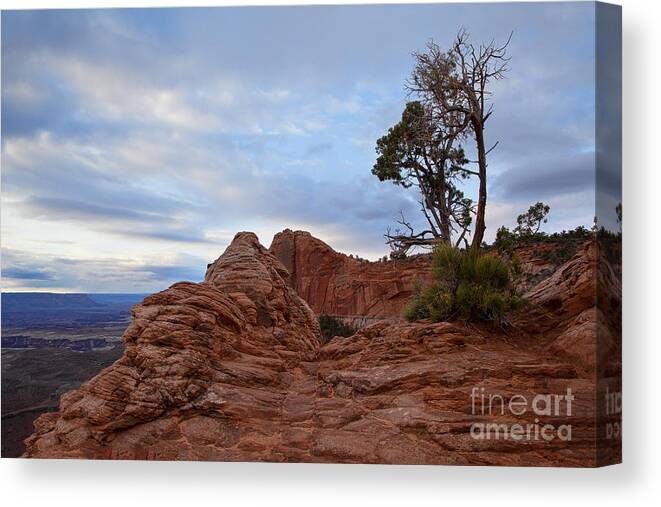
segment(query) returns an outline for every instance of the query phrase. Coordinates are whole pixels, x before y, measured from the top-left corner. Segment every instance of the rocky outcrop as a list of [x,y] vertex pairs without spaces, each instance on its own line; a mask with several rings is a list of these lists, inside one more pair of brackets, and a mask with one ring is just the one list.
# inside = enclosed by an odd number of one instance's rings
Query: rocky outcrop
[[306,231],[292,231],[288,229],[274,236],[270,250],[290,272],[292,286],[316,313],[355,319],[357,324],[373,323],[381,319],[399,319],[403,308],[413,293],[416,282],[429,283],[431,276],[430,257],[425,255],[415,256],[406,259],[374,262],[358,259],[338,252]]
[[[63,396],[58,412],[39,417],[33,436],[28,439],[26,457],[45,457],[324,462],[591,466],[617,458],[617,447],[603,447],[597,459],[598,435],[595,419],[595,378],[578,354],[558,353],[553,347],[596,303],[589,296],[592,280],[580,272],[590,265],[589,249],[570,261],[554,280],[530,293],[531,303],[555,328],[520,318],[507,330],[468,326],[456,323],[376,323],[347,338],[336,338],[322,346],[315,315],[297,293],[307,293],[316,309],[343,308],[336,288],[350,282],[337,276],[317,285],[311,272],[299,270],[301,255],[318,260],[320,277],[339,267],[360,274],[356,263],[330,256],[323,243],[310,240],[296,244],[301,233],[287,233],[276,240],[269,253],[251,233],[239,233],[222,256],[210,266],[203,283],[181,283],[148,298],[134,309],[134,318],[124,337],[126,348],[123,358],[78,389]],[[552,413],[534,414],[531,407],[536,395],[552,401]],[[396,295],[392,285],[387,282],[385,294]],[[376,311],[375,305],[350,308]],[[510,408],[512,399],[519,403],[515,412]],[[333,307],[324,296],[333,295]],[[522,399],[528,409],[521,413]]]
[[[594,417],[592,401],[593,384],[571,362],[560,360],[550,352],[506,341],[490,332],[448,323],[432,324],[388,324],[382,323],[359,331],[356,335],[343,341],[333,341],[321,350],[319,362],[319,375],[325,397],[318,400],[319,407],[334,407],[334,415],[326,414],[322,421],[326,426],[313,443],[315,453],[329,461],[405,463],[509,465],[514,466],[588,466],[594,463]],[[528,408],[523,415],[512,414],[508,404],[516,395],[529,404],[537,394],[555,397],[566,396],[568,388],[578,402],[573,403],[570,417],[563,405],[559,413],[540,418]],[[571,442],[562,441],[556,435],[550,442],[534,436],[536,421],[558,427],[568,422],[571,426]],[[518,441],[504,434],[516,424],[533,427],[531,437]],[[497,437],[493,432],[494,427],[502,433]]]
[[595,241],[591,241],[584,244],[572,258],[526,294],[527,308],[517,317],[517,326],[540,341],[549,341],[551,350],[570,357],[587,370],[594,371],[605,358],[610,357],[621,335],[620,311],[621,305],[621,283]]
[[[246,442],[236,449],[239,435],[247,436],[250,420],[255,420],[254,437],[246,439],[258,442],[272,421],[280,418],[280,407],[293,383],[299,362],[314,360],[321,343],[317,319],[306,303],[298,297],[288,283],[288,273],[278,260],[262,247],[253,233],[239,233],[223,255],[209,267],[203,283],[178,283],[166,290],[148,297],[133,309],[133,320],[124,335],[125,351],[121,359],[78,389],[62,396],[59,412],[41,416],[35,423],[36,432],[27,442],[27,456],[55,457],[178,459],[240,459]],[[204,456],[198,453],[210,439],[215,442]]]
[[[340,253],[308,232],[287,229],[275,235],[270,250],[289,271],[292,286],[317,314],[326,314],[338,317],[360,328],[383,320],[396,321],[401,320],[402,311],[414,292],[416,283],[428,284],[432,278],[431,256],[427,254],[414,255],[404,259],[369,261]],[[550,276],[565,262],[562,258],[569,252],[580,250],[580,243],[543,242],[539,244],[519,246],[514,252],[521,262],[523,278],[519,281],[522,290],[528,291]],[[497,255],[497,251],[492,251],[491,255]]]

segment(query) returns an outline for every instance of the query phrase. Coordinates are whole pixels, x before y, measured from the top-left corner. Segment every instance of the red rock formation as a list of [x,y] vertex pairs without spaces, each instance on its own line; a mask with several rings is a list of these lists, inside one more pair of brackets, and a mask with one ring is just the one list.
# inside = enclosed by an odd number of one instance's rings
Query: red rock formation
[[517,319],[517,325],[538,338],[546,337],[552,341],[551,349],[558,353],[570,356],[585,368],[594,371],[598,364],[597,352],[604,358],[608,357],[619,338],[620,332],[617,312],[621,305],[621,285],[607,261],[601,254],[597,242],[586,242],[570,260],[541,282],[524,296],[530,303]]
[[[294,231],[287,229],[275,235],[269,250],[278,258],[291,274],[291,285],[317,314],[326,314],[352,321],[360,327],[386,319],[392,321],[401,320],[402,310],[413,294],[416,281],[427,285],[431,280],[431,257],[427,254],[416,255],[405,259],[371,262],[340,253],[306,231]],[[558,261],[553,259],[568,245],[551,242],[518,247],[515,252],[521,262],[524,279],[521,284],[523,290],[530,289],[549,276],[558,268]]]
[[[35,423],[36,432],[27,442],[27,454],[42,457],[131,458],[160,459],[241,459],[245,445],[260,448],[258,442],[268,434],[269,421],[279,419],[283,402],[294,381],[298,362],[314,360],[321,343],[317,318],[288,285],[288,272],[258,241],[253,233],[239,233],[223,255],[209,267],[203,283],[178,283],[166,290],[148,297],[133,309],[133,321],[124,334],[125,352],[121,359],[78,389],[62,396],[59,413],[42,415]],[[247,428],[251,419],[259,421],[251,437]],[[200,454],[210,438],[214,444]],[[239,435],[245,438],[238,449]]]
[[427,284],[432,276],[429,256],[421,255],[401,260],[373,262],[357,259],[337,252],[320,240],[303,231],[292,231],[288,229],[274,236],[270,250],[290,272],[292,286],[316,313],[345,317],[359,317],[369,323],[383,318],[398,319],[403,308],[413,293],[416,280]]
[[[584,272],[592,264],[590,248],[570,261],[554,278],[530,294],[532,305],[555,327],[520,318],[509,332],[450,323],[376,323],[345,339],[336,338],[322,347],[315,315],[291,287],[287,269],[249,233],[239,233],[223,255],[211,265],[202,284],[181,283],[148,298],[134,309],[134,320],[125,335],[126,350],[123,358],[78,389],[63,396],[59,412],[40,416],[27,443],[26,457],[59,457],[371,463],[407,463],[592,466],[618,459],[618,447],[601,445],[601,454],[597,458],[597,429],[595,423],[595,378],[580,355],[553,350],[558,337],[582,325],[576,320],[594,307],[591,278]],[[292,284],[316,294],[316,286],[310,273],[297,271],[299,253],[318,260],[322,277],[334,262],[320,242],[307,241],[305,247],[290,242],[290,265],[298,278]],[[558,414],[538,416],[529,411],[519,416],[503,408],[516,395],[531,403],[535,395],[567,396],[572,396],[571,415],[565,402]],[[571,424],[571,440],[534,438],[495,438],[519,424],[540,430],[540,426]],[[490,438],[478,439],[472,429],[496,423]],[[287,237],[280,237],[274,248],[282,254]],[[497,400],[490,408],[481,400]]]

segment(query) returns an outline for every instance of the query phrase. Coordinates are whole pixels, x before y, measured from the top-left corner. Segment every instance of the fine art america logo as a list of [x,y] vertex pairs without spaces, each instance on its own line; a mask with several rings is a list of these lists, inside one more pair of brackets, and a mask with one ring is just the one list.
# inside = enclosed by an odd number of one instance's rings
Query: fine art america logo
[[473,387],[470,394],[472,414],[476,416],[513,416],[521,419],[526,422],[518,422],[510,424],[502,422],[477,422],[472,424],[470,430],[471,437],[477,440],[495,440],[532,441],[540,440],[549,441],[556,439],[563,441],[572,441],[572,424],[562,424],[557,426],[544,421],[544,417],[572,417],[572,402],[576,399],[568,387],[565,394],[538,394],[531,398],[516,393],[508,399],[500,394],[486,393],[484,388]]

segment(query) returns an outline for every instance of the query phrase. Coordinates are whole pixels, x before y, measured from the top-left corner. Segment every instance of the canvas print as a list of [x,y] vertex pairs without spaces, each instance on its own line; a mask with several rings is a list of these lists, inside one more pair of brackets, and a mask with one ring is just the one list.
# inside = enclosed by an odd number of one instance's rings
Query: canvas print
[[152,460],[595,467],[621,462],[621,235],[621,8],[594,2],[426,4],[2,11],[2,457]]

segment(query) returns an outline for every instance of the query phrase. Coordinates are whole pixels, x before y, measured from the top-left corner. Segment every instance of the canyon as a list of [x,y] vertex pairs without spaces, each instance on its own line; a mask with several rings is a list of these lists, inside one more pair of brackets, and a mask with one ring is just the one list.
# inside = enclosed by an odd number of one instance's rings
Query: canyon
[[[269,250],[250,232],[239,232],[223,254],[210,265],[202,283],[182,282],[150,296],[132,309],[132,320],[123,337],[123,357],[80,387],[62,395],[58,411],[39,416],[33,434],[26,441],[26,458],[61,458],[492,465],[558,466],[596,466],[620,461],[620,446],[606,435],[605,427],[618,421],[598,401],[604,392],[620,392],[621,355],[619,314],[621,282],[595,239],[583,242],[567,260],[555,265],[535,247],[520,251],[526,274],[526,307],[503,326],[457,322],[405,322],[399,317],[418,280],[424,283],[432,276],[428,256],[372,263],[342,254],[305,232],[286,230],[275,236]],[[518,397],[529,402],[540,394],[573,396],[571,413],[541,415],[475,408],[475,392],[510,403]],[[571,439],[503,439],[500,428],[559,426],[571,424]],[[361,328],[352,336],[322,341],[317,316],[322,313],[353,321]],[[476,438],[475,427],[492,427],[496,433]]]

